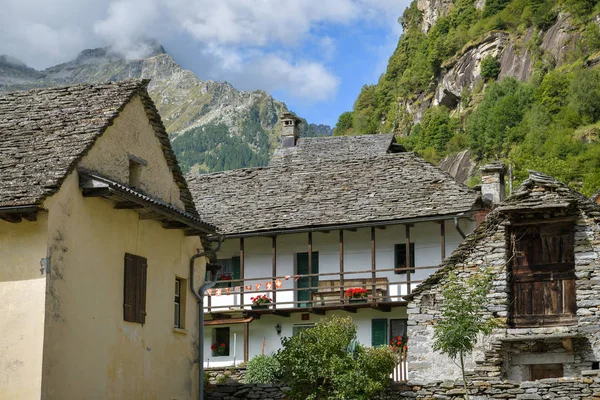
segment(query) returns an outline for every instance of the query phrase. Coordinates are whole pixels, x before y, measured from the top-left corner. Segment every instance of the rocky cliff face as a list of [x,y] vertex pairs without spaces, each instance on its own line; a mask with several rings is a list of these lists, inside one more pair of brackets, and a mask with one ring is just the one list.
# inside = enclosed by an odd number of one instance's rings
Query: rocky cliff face
[[[208,127],[206,132],[225,131],[237,145],[227,152],[259,153],[263,155],[249,164],[241,161],[235,167],[256,166],[268,163],[269,154],[278,144],[278,116],[283,112],[288,112],[287,106],[261,90],[251,92],[239,91],[226,82],[202,81],[193,72],[183,69],[158,43],[150,43],[150,54],[144,59],[128,60],[107,48],[90,49],[82,51],[76,59],[41,71],[37,71],[8,56],[0,56],[0,90],[8,91],[42,87],[144,78],[151,79],[148,90],[160,113],[167,130],[173,138],[180,137],[197,128]],[[228,155],[248,161],[252,157],[240,157],[236,154]],[[303,124],[303,133],[307,134],[309,128],[308,124]],[[220,170],[224,166],[216,166],[205,171]],[[264,138],[253,143],[251,138]],[[193,160],[188,160],[189,165],[195,165]]]

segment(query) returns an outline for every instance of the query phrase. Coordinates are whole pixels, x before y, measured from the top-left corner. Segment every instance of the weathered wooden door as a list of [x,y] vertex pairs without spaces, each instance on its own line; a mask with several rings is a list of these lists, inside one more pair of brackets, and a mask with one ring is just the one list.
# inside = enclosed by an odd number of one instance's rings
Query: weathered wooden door
[[[306,307],[310,306],[309,302],[310,298],[310,291],[315,292],[317,291],[318,283],[318,276],[310,277],[305,277],[301,275],[309,275],[308,253],[296,253],[296,274],[301,276],[297,282],[297,289],[312,287],[314,289],[308,290],[298,290],[297,295],[297,301],[302,303],[298,303],[298,307]],[[317,274],[319,271],[318,252],[312,252],[312,274]]]
[[574,263],[574,237],[572,224],[558,223],[516,228],[511,229],[512,269],[512,291],[513,295],[512,310],[512,319],[514,326],[538,326],[564,324],[573,323],[576,310]]

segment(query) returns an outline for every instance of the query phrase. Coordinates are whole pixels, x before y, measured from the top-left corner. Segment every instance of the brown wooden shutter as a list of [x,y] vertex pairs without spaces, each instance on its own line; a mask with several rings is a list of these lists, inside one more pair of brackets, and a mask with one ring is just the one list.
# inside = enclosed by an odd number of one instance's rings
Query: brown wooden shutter
[[138,273],[139,277],[140,289],[138,292],[139,303],[138,310],[138,320],[142,325],[145,324],[146,314],[146,297],[147,275],[147,259],[140,257],[138,264]]
[[124,321],[136,322],[136,313],[137,309],[136,304],[136,298],[135,294],[136,290],[135,286],[136,282],[136,276],[137,268],[135,256],[129,254],[125,254],[124,271],[124,292],[123,315]]
[[124,321],[135,322],[144,324],[146,315],[146,297],[147,275],[147,261],[145,258],[127,253],[125,254],[124,283],[124,300],[123,309]]

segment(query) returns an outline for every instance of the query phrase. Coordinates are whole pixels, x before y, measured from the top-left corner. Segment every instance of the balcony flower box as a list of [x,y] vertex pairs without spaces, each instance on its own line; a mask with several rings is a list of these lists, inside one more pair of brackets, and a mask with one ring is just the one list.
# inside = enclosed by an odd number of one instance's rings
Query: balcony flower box
[[355,288],[350,288],[345,291],[345,297],[348,298],[349,303],[366,303],[367,301],[367,290],[359,287],[353,287]]
[[269,309],[272,303],[272,299],[268,297],[265,295],[258,295],[260,296],[253,297],[251,298],[252,304],[252,306],[251,306],[253,310],[260,310]]

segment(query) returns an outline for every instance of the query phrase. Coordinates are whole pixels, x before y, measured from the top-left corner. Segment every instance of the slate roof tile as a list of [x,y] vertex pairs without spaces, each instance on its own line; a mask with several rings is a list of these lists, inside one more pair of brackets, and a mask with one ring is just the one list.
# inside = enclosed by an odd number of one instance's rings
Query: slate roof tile
[[260,168],[242,169],[202,175],[187,175],[189,186],[203,220],[218,226],[223,234],[236,234],[298,228],[440,216],[460,213],[479,207],[480,194],[458,183],[450,176],[413,153],[406,152],[393,154],[365,155],[360,158],[321,159],[309,157],[309,161],[300,161]]
[[180,189],[185,211],[193,215],[198,215],[185,181],[170,145],[169,139],[155,107],[147,92],[148,80],[133,80],[123,82],[42,89],[0,94],[0,207],[38,204],[58,190],[64,180],[131,99],[136,95],[140,96],[150,121],[161,144],[167,162]]

